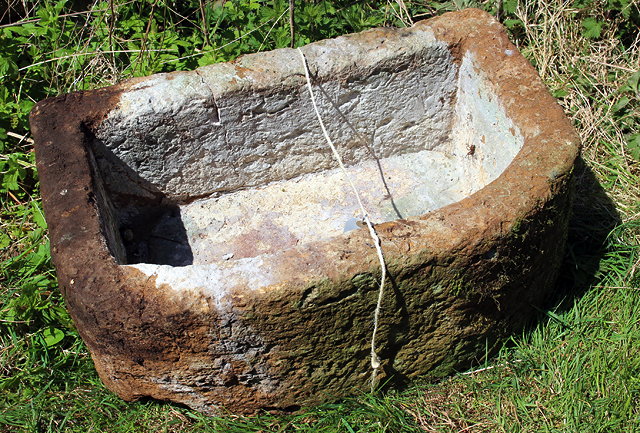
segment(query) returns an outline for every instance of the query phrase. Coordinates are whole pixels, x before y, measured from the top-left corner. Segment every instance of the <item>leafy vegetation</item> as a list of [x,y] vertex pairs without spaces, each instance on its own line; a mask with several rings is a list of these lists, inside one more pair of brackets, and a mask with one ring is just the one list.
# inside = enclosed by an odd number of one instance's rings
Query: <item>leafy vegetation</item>
[[489,364],[435,384],[423,384],[406,391],[381,395],[369,394],[283,418],[267,414],[249,418],[231,415],[209,418],[179,406],[151,401],[125,403],[104,389],[64,307],[51,264],[46,227],[39,198],[37,173],[27,117],[35,101],[67,92],[104,86],[131,77],[166,71],[184,70],[237,57],[245,53],[291,45],[287,0],[188,1],[8,1],[6,11],[0,11],[0,383],[0,431],[181,431],[243,432],[248,431],[407,432],[640,431],[640,222],[640,68],[640,11],[636,0],[440,1],[436,2],[370,1],[354,2],[319,0],[295,3],[295,45],[377,26],[404,26],[415,20],[463,7],[480,7],[498,16],[572,119],[583,140],[583,164],[577,168],[578,189],[564,273],[558,286],[560,296],[536,329],[515,338]]

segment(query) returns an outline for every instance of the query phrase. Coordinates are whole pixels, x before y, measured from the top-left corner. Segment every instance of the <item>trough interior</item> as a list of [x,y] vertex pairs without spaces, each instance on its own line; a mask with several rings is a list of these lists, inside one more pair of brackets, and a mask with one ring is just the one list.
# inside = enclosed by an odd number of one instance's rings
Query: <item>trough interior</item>
[[[121,102],[95,134],[92,149],[96,177],[102,189],[102,218],[110,249],[120,264],[203,265],[261,256],[296,246],[341,236],[362,226],[357,200],[324,139],[311,104],[299,58],[294,50],[277,50],[273,62],[288,61],[283,80],[266,85],[230,86],[228,64],[206,67],[195,72],[154,76],[121,96]],[[342,75],[314,78],[314,89],[322,116],[374,223],[414,217],[463,199],[498,177],[521,148],[522,138],[469,54],[455,60],[444,44],[433,41],[412,52],[383,59],[373,67],[351,67]],[[313,52],[307,55],[313,73]]]

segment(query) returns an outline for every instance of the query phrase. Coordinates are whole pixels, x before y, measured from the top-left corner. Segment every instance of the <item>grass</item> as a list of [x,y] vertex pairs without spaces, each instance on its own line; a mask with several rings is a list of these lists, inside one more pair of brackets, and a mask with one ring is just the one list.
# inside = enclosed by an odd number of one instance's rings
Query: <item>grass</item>
[[50,260],[46,227],[42,214],[27,115],[35,101],[65,92],[108,85],[124,78],[162,71],[186,69],[235,57],[243,53],[291,45],[287,1],[186,2],[113,0],[74,8],[71,2],[10,2],[0,17],[0,201],[0,432],[248,432],[595,432],[640,432],[640,251],[640,47],[638,2],[625,0],[549,0],[486,2],[362,2],[320,1],[295,3],[295,45],[379,25],[405,25],[414,20],[465,6],[480,6],[499,16],[524,54],[529,58],[574,123],[583,141],[583,162],[576,168],[577,190],[568,248],[555,304],[549,306],[536,327],[511,339],[496,357],[472,371],[458,374],[435,384],[416,384],[407,390],[383,394],[365,394],[289,416],[270,415],[206,417],[184,407],[155,401],[125,403],[106,390],[98,379],[89,356],[66,312]]

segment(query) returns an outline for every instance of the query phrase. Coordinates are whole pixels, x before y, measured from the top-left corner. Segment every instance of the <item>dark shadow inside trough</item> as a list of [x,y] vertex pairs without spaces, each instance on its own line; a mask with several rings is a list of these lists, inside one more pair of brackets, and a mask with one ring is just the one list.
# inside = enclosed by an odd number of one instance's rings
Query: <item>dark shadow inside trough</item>
[[179,206],[175,205],[139,207],[133,209],[128,209],[127,213],[121,216],[120,223],[123,242],[127,256],[127,263],[153,263],[161,265],[184,266],[193,264],[193,255],[185,228],[182,222]]
[[[151,263],[174,266],[186,266],[193,263],[193,256],[186,230],[182,221],[179,205],[166,197],[158,188],[138,175],[134,170],[125,164],[99,140],[94,137],[92,147],[94,177],[100,185],[104,209],[105,226],[112,229],[107,231],[108,244],[113,255],[121,264],[142,263]],[[98,168],[107,164],[120,179],[126,194],[112,194],[102,180],[104,176]]]

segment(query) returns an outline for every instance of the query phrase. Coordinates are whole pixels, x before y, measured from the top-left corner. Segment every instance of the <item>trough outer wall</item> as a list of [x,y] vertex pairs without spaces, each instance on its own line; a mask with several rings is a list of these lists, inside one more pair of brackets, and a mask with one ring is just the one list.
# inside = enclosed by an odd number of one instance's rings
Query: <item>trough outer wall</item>
[[[239,290],[227,296],[231,308],[222,312],[205,293],[166,291],[145,275],[117,264],[107,246],[100,222],[100,193],[91,173],[89,134],[118,102],[118,94],[143,78],[105,89],[67,95],[41,102],[35,107],[31,119],[54,263],[68,308],[106,386],[128,401],[146,396],[183,403],[211,414],[223,408],[248,414],[262,408],[285,410],[342,397],[369,388],[369,342],[380,268],[365,231],[359,230],[338,241],[280,253],[281,272],[299,276],[284,284],[253,293]],[[523,324],[551,293],[563,251],[570,203],[571,171],[578,152],[578,140],[571,126],[532,68],[509,41],[501,26],[490,16],[476,9],[441,16],[416,25],[429,27],[459,57],[469,50],[526,140],[522,150],[501,177],[467,199],[415,219],[377,225],[392,280],[384,300],[379,338],[384,376],[402,380],[427,375],[439,376],[468,366],[468,360],[492,347]],[[225,338],[234,343],[230,347],[219,343]],[[531,104],[521,104],[524,95]]]

